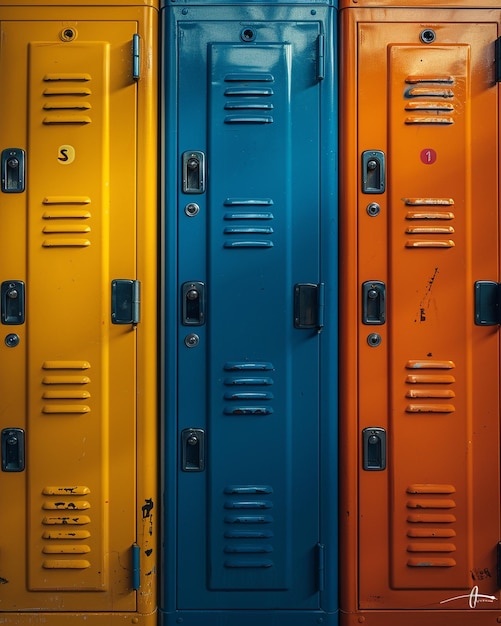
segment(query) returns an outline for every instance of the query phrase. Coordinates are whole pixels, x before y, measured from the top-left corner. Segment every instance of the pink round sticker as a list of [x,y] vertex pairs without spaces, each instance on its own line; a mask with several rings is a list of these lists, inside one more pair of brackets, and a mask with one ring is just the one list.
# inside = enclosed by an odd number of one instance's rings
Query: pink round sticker
[[421,151],[420,155],[421,161],[425,164],[434,164],[437,158],[437,154],[435,150],[430,148],[426,148]]

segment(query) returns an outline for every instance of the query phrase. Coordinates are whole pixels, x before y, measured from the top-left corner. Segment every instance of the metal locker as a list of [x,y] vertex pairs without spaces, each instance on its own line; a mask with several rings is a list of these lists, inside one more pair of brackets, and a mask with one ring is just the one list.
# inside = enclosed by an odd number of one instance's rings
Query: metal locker
[[0,512],[0,617],[17,625],[46,621],[70,623],[83,619],[105,624],[131,619],[138,623],[155,623],[156,506],[155,416],[156,408],[156,170],[155,24],[159,13],[153,4],[120,2],[120,7],[62,4],[33,0],[0,7],[2,97],[0,101],[1,180],[0,199],[0,328],[3,334],[0,346],[1,507]]
[[258,619],[270,624],[281,618],[286,624],[337,622],[336,492],[336,225],[336,108],[333,69],[334,9],[326,3],[270,5],[259,3],[245,4],[164,6],[162,19],[165,33],[163,99],[165,109],[163,182],[165,314],[165,399],[162,417],[164,428],[164,498],[161,609],[164,622],[252,624]]
[[499,270],[499,84],[496,80],[499,58],[497,39],[501,17],[498,2],[440,2],[406,3],[345,0],[341,10],[342,56],[341,79],[342,152],[341,229],[341,434],[341,592],[342,624],[393,625],[490,624],[500,612],[499,543],[500,508],[499,435],[499,327],[497,318]]

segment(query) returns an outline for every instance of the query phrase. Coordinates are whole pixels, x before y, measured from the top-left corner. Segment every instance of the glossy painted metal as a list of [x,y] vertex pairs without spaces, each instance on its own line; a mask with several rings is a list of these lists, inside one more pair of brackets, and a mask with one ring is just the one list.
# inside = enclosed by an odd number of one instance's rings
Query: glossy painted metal
[[333,69],[334,8],[321,2],[305,6],[251,4],[164,7],[165,62],[162,93],[165,107],[163,212],[165,221],[165,304],[164,503],[161,596],[162,621],[169,623],[226,624],[337,622],[336,408],[336,110]]
[[[498,151],[499,86],[494,81],[494,43],[498,36],[501,10],[480,10],[477,6],[494,7],[494,3],[439,2],[432,5],[464,7],[452,10],[419,8],[413,3],[342,2],[341,133],[341,259],[341,477],[341,624],[489,625],[500,613],[497,550],[499,538],[499,327],[475,325],[475,281],[499,281],[499,174]],[[386,167],[383,193],[364,192],[364,151],[383,153]],[[374,327],[363,320],[364,307],[375,311],[363,283],[385,284],[385,322]],[[376,439],[380,432],[385,432],[385,467],[376,463],[383,449]],[[363,432],[375,431],[372,451]]]
[[[2,98],[0,104],[1,149],[19,148],[25,155],[25,186],[10,193],[0,192],[0,280],[7,283],[8,314],[2,321],[0,396],[0,421],[7,460],[0,475],[4,504],[0,512],[0,619],[16,624],[49,623],[154,623],[156,604],[156,373],[156,56],[157,8],[151,3],[120,2],[121,7],[50,6],[48,2],[26,2],[0,6]],[[124,281],[141,289],[139,323],[112,323],[126,318],[119,314],[112,318],[112,281]],[[140,78],[133,79],[133,41],[141,43]],[[23,321],[15,326],[16,302],[23,284],[25,304]],[[120,306],[138,309],[128,299],[126,283],[122,283]],[[24,459],[20,458],[23,436],[25,441]]]

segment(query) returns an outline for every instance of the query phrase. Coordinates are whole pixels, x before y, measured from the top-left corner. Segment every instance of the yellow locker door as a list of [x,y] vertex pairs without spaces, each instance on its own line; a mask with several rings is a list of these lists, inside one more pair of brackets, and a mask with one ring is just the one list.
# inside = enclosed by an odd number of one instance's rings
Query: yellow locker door
[[[356,507],[343,527],[349,538],[344,558],[349,561],[357,554],[357,578],[352,573],[343,593],[354,612],[342,618],[351,624],[363,615],[371,625],[421,624],[423,619],[452,620],[475,609],[474,621],[446,621],[451,624],[487,624],[489,610],[500,610],[496,549],[499,539],[499,329],[475,324],[475,281],[499,281],[498,114],[498,89],[494,79],[494,44],[499,30],[491,12],[472,11],[427,11],[411,9],[346,12],[343,23],[357,71],[345,67],[344,108],[352,126],[344,135],[344,142],[356,141],[357,152],[346,180],[354,183],[341,205],[348,211],[358,204],[358,216],[344,215],[349,232],[344,250],[349,269],[344,282],[351,294],[343,318],[358,337],[356,363],[348,355],[345,385],[343,440],[353,442],[343,461],[358,477],[345,479],[345,504]],[[350,535],[358,518],[357,540]],[[345,356],[353,350],[346,340]],[[356,93],[349,81],[356,76]]]
[[[0,405],[4,470],[0,474],[0,489],[4,503],[0,511],[0,611],[137,611],[139,591],[151,595],[139,573],[150,550],[150,528],[144,533],[138,525],[151,526],[154,491],[144,497],[136,452],[150,426],[137,422],[137,410],[145,405],[144,394],[154,396],[154,370],[148,381],[137,377],[138,358],[144,362],[146,349],[144,321],[139,319],[140,282],[145,282],[150,297],[155,293],[143,266],[144,251],[137,254],[138,231],[144,238],[147,218],[137,213],[138,149],[138,128],[146,125],[138,120],[138,80],[134,78],[135,53],[140,47],[137,19],[107,20],[89,19],[90,10],[79,19],[57,20],[54,15],[76,16],[75,10],[60,9],[28,9],[32,21],[24,21],[25,13],[4,10],[1,31],[0,73],[2,77],[0,133],[4,162],[0,200],[0,281],[4,287],[1,350]],[[24,184],[16,188],[24,157]],[[146,241],[142,245],[154,253],[154,242]],[[154,203],[141,207],[154,212]],[[24,309],[17,317],[16,305]]]

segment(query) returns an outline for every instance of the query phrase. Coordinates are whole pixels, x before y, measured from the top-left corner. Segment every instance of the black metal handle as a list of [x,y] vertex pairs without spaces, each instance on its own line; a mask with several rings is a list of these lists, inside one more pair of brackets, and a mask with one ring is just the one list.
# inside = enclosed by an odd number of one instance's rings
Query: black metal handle
[[362,286],[362,323],[369,325],[381,325],[385,323],[386,319],[386,287],[384,282],[380,281],[365,281]]
[[181,435],[182,455],[182,471],[191,472],[200,472],[205,470],[205,432],[203,429],[195,428],[189,428],[182,431]]

